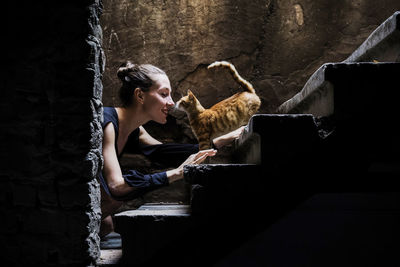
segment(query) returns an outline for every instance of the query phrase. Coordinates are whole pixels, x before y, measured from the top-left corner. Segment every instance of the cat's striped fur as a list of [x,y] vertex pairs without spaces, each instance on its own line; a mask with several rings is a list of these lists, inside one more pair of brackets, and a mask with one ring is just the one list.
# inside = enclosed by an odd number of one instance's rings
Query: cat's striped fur
[[247,124],[251,116],[257,112],[260,106],[261,102],[252,85],[240,76],[233,65],[231,63],[224,61],[218,61],[209,65],[208,69],[219,67],[227,68],[229,70],[236,82],[238,82],[246,91],[237,93],[230,97],[216,104],[209,109],[205,109],[191,91],[189,89],[186,96],[182,97],[176,104],[177,108],[186,112],[190,121],[190,125],[199,143],[200,150],[211,148],[211,140],[217,137],[233,131],[243,125]]

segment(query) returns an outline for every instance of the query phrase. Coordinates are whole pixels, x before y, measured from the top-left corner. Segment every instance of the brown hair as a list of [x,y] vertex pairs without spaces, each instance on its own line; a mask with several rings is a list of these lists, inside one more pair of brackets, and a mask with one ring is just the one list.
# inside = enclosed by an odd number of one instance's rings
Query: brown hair
[[154,82],[151,76],[153,75],[160,74],[167,75],[164,71],[150,64],[133,64],[132,62],[128,61],[121,65],[118,70],[117,73],[118,78],[122,81],[122,85],[119,92],[119,96],[123,106],[127,107],[131,105],[133,100],[134,89],[139,88],[145,92],[149,91]]

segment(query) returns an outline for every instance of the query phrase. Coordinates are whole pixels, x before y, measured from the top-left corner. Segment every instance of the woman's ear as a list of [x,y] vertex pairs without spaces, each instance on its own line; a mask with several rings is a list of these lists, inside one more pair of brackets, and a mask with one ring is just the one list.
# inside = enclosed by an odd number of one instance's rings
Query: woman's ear
[[135,100],[139,103],[142,104],[144,103],[144,95],[143,91],[139,88],[135,88],[134,93]]

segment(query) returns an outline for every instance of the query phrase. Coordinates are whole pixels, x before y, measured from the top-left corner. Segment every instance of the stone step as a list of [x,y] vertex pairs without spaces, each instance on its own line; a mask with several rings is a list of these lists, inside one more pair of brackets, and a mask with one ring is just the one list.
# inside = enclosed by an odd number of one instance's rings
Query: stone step
[[371,34],[360,46],[343,62],[371,62],[375,60],[381,62],[400,62],[400,11],[397,11],[390,17],[386,20],[377,28]]
[[220,258],[226,255],[243,242],[249,238],[249,231],[254,231],[254,228],[247,227],[248,224],[242,222],[252,222],[251,218],[246,218],[246,211],[241,215],[242,219],[229,223],[225,220],[192,214],[189,205],[179,205],[157,204],[155,205],[143,205],[139,209],[116,214],[114,219],[115,223],[115,231],[121,234],[122,240],[122,257],[118,260],[118,264],[124,266],[210,266]]
[[97,262],[97,266],[102,267],[120,266],[119,263],[122,256],[122,249],[102,249],[100,252],[100,257]]
[[[259,165],[251,164],[207,164],[203,165],[197,165],[185,166],[184,171],[185,181],[192,184],[191,203],[192,214],[199,217],[216,218],[226,221],[232,220],[231,225],[244,225],[248,223],[254,223],[254,228],[259,223],[264,226],[274,221],[277,217],[291,209],[311,194],[308,190],[300,191],[298,186],[300,180],[294,181],[287,176],[278,174]],[[268,211],[268,216],[264,216],[266,211]]]
[[357,165],[357,167],[368,168],[369,173],[381,173],[392,175],[400,173],[400,157],[397,152],[400,148],[400,142],[396,134],[398,115],[399,117],[398,102],[400,98],[400,91],[396,86],[400,81],[400,63],[330,63],[322,66],[308,81],[301,92],[281,105],[278,110],[279,113],[311,114],[317,118],[322,118],[322,122],[328,122],[333,133],[329,137],[324,139],[321,146],[321,151],[332,151],[327,155],[326,162],[333,162],[333,166],[338,166],[337,162],[345,163],[346,168]]
[[135,210],[129,210],[114,215],[115,225],[115,231],[121,235],[122,243],[122,256],[121,263],[126,264],[133,263],[137,266],[144,266],[158,257],[167,248],[173,246],[180,246],[178,240],[182,239],[191,226],[190,209],[189,205],[165,204],[146,204]]
[[[400,84],[400,63],[394,63],[400,61],[400,12],[396,12],[379,26],[351,56],[341,63],[327,63],[321,66],[309,79],[301,91],[278,107],[276,114],[312,114],[317,122],[319,134],[323,137],[318,147],[324,161],[319,161],[320,169],[333,169],[335,174],[345,173],[345,169],[353,169],[352,172],[364,176],[375,176],[379,175],[392,176],[400,174],[400,157],[397,152],[400,148],[400,142],[397,136],[396,131],[399,112],[397,107],[400,93],[396,85]],[[374,60],[385,63],[373,63]]]
[[[332,122],[323,118],[316,118],[310,114],[257,114],[252,117],[244,132],[237,142],[236,158],[238,162],[246,162],[241,164],[208,164],[185,166],[184,171],[185,182],[192,184],[191,205],[193,214],[199,214],[203,216],[220,217],[228,218],[235,215],[237,209],[247,211],[249,221],[261,221],[264,226],[272,222],[282,214],[289,211],[299,204],[306,198],[318,192],[361,192],[378,190],[390,190],[395,184],[396,178],[400,172],[398,157],[393,157],[391,139],[381,135],[380,140],[370,141],[371,133],[375,135],[371,128],[369,132],[356,131],[353,125],[338,124],[330,125]],[[263,219],[259,210],[268,210],[270,217]],[[385,136],[395,136],[395,131]],[[357,123],[350,121],[361,129]]]
[[160,204],[146,204],[135,210],[129,210],[114,215],[115,227],[115,231],[121,235],[122,243],[122,257],[119,262],[126,265],[133,264],[136,266],[152,266],[153,263],[163,260],[168,263],[168,258],[161,258],[167,256],[164,252],[176,249],[175,255],[168,255],[171,257],[182,258],[179,254],[185,245],[185,241],[192,227],[192,221],[189,205],[167,204]]
[[300,92],[279,106],[277,110],[278,114],[311,114],[317,117],[330,116],[334,114],[348,117],[352,115],[360,115],[365,112],[379,114],[390,111],[395,111],[398,97],[400,93],[396,86],[399,82],[400,63],[326,63],[319,68],[310,78]]
[[[380,66],[370,65],[374,60],[380,62],[400,62],[400,11],[397,11],[377,28],[348,58],[341,63],[328,63],[321,66],[309,79],[301,91],[293,97],[285,102],[277,109],[277,113],[309,113],[315,116],[329,116],[335,111],[336,106],[334,102],[337,98],[337,81],[347,81],[355,74],[359,80],[357,73],[361,71],[363,79],[348,84],[355,85],[356,90],[365,85],[370,90],[374,90],[369,84],[370,80],[374,80],[376,85],[378,81],[382,80],[385,85],[390,85],[391,79],[387,83],[383,78],[388,76],[380,77],[381,72],[389,68],[393,69],[390,73],[396,81],[399,65]],[[345,88],[340,88],[341,91],[348,91],[354,95],[355,90],[349,87]],[[352,64],[358,62],[369,62],[369,64]],[[357,102],[354,98],[349,102]],[[382,85],[374,88],[375,90],[383,86]],[[371,69],[374,73],[376,68],[376,74],[371,73]],[[357,90],[362,93],[364,90]],[[344,74],[344,78],[340,76]]]
[[301,160],[295,155],[295,151],[302,151],[303,157],[308,153],[312,152],[320,139],[318,126],[313,116],[309,114],[255,114],[250,120],[245,130],[235,144],[236,149],[233,153],[237,162],[252,164],[257,164],[269,169],[282,169],[282,164],[301,164]]

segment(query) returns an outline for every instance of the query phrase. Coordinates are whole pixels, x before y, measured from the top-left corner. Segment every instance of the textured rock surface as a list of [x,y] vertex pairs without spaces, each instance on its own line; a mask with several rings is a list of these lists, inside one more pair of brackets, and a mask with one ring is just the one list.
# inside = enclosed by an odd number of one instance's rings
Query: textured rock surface
[[0,233],[1,260],[3,266],[85,266],[94,265],[99,253],[100,191],[96,178],[102,164],[101,153],[101,138],[102,90],[101,75],[103,64],[101,45],[101,31],[99,20],[102,5],[99,1],[93,0],[80,3],[56,2],[45,1],[38,3],[24,1],[16,3],[11,2],[6,4],[2,19],[7,18],[5,36],[7,50],[2,59],[2,90],[0,102],[2,128],[0,138],[1,147],[0,152],[1,165],[0,174],[0,211],[2,215]]
[[[204,106],[208,107],[237,91],[237,86],[225,71],[206,71],[206,65],[216,60],[229,60],[233,62],[243,77],[251,81],[262,98],[260,113],[270,113],[283,102],[299,92],[312,73],[325,63],[343,61],[386,19],[400,8],[400,4],[395,0],[374,1],[368,0],[346,1],[301,0],[297,1],[269,0],[246,1],[242,0],[204,1],[130,1],[117,0],[104,2],[104,14],[101,21],[104,32],[104,47],[107,59],[107,64],[104,79],[104,105],[118,105],[117,93],[119,86],[115,73],[118,66],[127,58],[137,62],[147,62],[162,67],[169,75],[174,91],[175,101],[189,88],[195,92]],[[194,140],[189,130],[185,125],[185,119],[182,114],[177,114],[178,122],[172,117],[166,132],[154,125],[149,126],[150,131],[163,140],[176,139],[180,141]],[[187,136],[182,137],[182,131]]]

